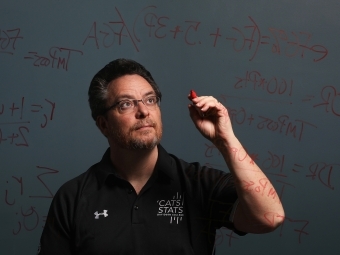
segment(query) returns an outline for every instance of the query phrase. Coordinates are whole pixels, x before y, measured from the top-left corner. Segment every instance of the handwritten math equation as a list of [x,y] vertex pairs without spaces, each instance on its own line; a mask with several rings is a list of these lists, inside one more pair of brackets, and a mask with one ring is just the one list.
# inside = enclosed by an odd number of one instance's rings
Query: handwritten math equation
[[286,31],[280,28],[269,27],[261,29],[253,17],[249,16],[243,26],[234,26],[224,29],[219,27],[211,28],[209,33],[203,32],[207,30],[200,19],[186,19],[179,21],[159,12],[156,6],[147,6],[138,12],[133,21],[127,20],[125,15],[115,6],[116,17],[112,20],[104,22],[100,22],[94,21],[88,33],[83,42],[83,45],[91,44],[97,49],[104,48],[108,48],[125,43],[130,43],[137,52],[141,51],[138,44],[142,42],[142,38],[150,38],[160,40],[168,39],[174,41],[180,40],[183,44],[190,47],[195,46],[200,46],[216,48],[217,47],[229,48],[237,53],[245,51],[250,53],[250,62],[254,59],[264,47],[273,54],[292,58],[297,57],[304,58],[308,55],[312,61],[317,62],[322,60],[328,56],[328,49],[319,43],[315,44],[312,43],[313,33],[302,31]]
[[[85,47],[96,49],[107,49],[125,44],[131,45],[135,51],[140,52],[143,40],[157,40],[160,44],[165,40],[174,44],[182,43],[188,47],[202,47],[215,49],[219,48],[228,49],[236,53],[244,52],[249,53],[249,61],[253,60],[263,52],[269,52],[275,55],[290,58],[299,58],[314,62],[318,62],[326,58],[329,54],[327,47],[318,42],[314,43],[314,38],[312,32],[302,31],[287,31],[280,28],[270,27],[260,27],[254,17],[250,16],[246,17],[243,25],[236,26],[224,24],[209,28],[209,24],[204,24],[200,18],[186,19],[178,20],[163,13],[154,5],[144,7],[131,18],[131,11],[122,12],[118,7],[114,8],[113,17],[106,21],[93,21],[89,28],[84,28],[84,36],[79,42],[79,48],[72,48],[65,46],[72,42],[65,42],[65,45],[47,45],[48,51],[42,52],[32,48],[22,58],[35,67],[58,69],[68,71],[74,58],[79,58],[85,54],[81,47]],[[25,46],[24,42],[27,31],[23,31],[20,27],[0,27],[0,55],[14,55],[18,48]]]
[[[22,58],[25,60],[31,61],[32,65],[36,67],[48,67],[54,69],[59,69],[63,70],[68,71],[71,60],[76,55],[83,55],[83,52],[80,50],[63,47],[53,46],[49,48],[48,53],[40,53],[37,51],[30,51]],[[0,54],[8,54],[13,56],[17,49],[18,40],[23,42],[24,38],[21,28],[15,28],[11,29],[0,29]]]
[[[229,94],[221,94],[216,96],[223,104],[227,103],[227,98],[235,98],[245,100],[249,100],[265,102],[269,104],[277,104],[294,105],[291,99],[294,94],[294,80],[274,76],[269,78],[264,76],[257,70],[246,71],[244,76],[235,76],[236,82],[232,85],[232,89],[238,93],[247,90],[255,91],[257,96],[246,97],[244,96],[236,96]],[[263,114],[256,114],[252,113],[243,106],[237,107],[230,107],[226,106],[231,120],[233,124],[251,126],[261,130],[272,132],[292,138],[300,142],[303,140],[306,130],[313,130],[317,129],[317,125],[301,118],[292,118],[287,114],[283,114],[275,116],[267,116]],[[340,117],[340,91],[335,87],[331,85],[327,85],[322,87],[317,95],[307,94],[297,100],[303,104],[309,104],[314,110],[319,109],[325,113],[330,114],[336,117]]]
[[[295,163],[289,167],[286,166],[287,159],[285,154],[279,154],[269,151],[262,159],[259,154],[253,153],[248,153],[254,162],[255,160],[259,166],[266,174],[279,178],[281,179],[276,180],[284,186],[279,195],[282,200],[285,187],[290,187],[295,188],[295,185],[291,184],[287,182],[282,182],[281,178],[289,178],[289,174],[298,175],[305,175],[306,179],[313,181],[317,181],[322,184],[325,188],[332,190],[335,188],[332,179],[332,175],[334,172],[334,170],[340,170],[340,163],[330,163],[319,161],[313,162],[307,165],[304,165],[298,162]],[[204,156],[210,159],[217,156],[221,156],[219,151],[214,145],[210,144],[205,144],[205,149]],[[263,185],[260,183],[247,183],[245,187],[246,188],[252,189],[256,187],[261,188],[259,187]],[[207,162],[206,166],[216,168],[216,166]],[[289,173],[287,173],[287,169],[291,169]]]
[[[270,151],[269,151],[264,155],[260,155],[256,153],[248,153],[251,159],[257,163],[267,176],[272,176],[272,182],[277,184],[278,188],[277,189],[280,200],[283,201],[285,192],[288,188],[294,190],[299,186],[289,180],[292,176],[301,175],[305,177],[308,180],[320,185],[326,189],[331,191],[335,190],[334,172],[340,170],[340,163],[331,163],[320,161],[312,162],[306,165],[299,162],[296,162],[289,166],[287,166],[287,156],[284,154],[280,154]],[[279,228],[279,236],[282,237],[288,232],[294,232],[296,235],[296,239],[300,244],[309,235],[308,230],[308,226],[310,222],[308,219],[296,219],[286,215],[284,222]],[[243,188],[249,192],[255,192],[262,195],[271,196],[276,195],[270,190],[267,187],[268,179],[261,179],[257,181],[243,181]],[[225,228],[217,230],[216,242],[215,245],[220,245],[223,240],[227,240],[230,247],[232,242],[232,241],[239,238],[232,231]],[[212,144],[205,144],[204,156],[208,159],[216,157],[221,157],[221,155],[217,148]],[[221,169],[226,166],[214,164],[208,162],[204,165],[211,168],[217,168]],[[270,221],[273,217],[281,217],[278,215],[271,215],[270,213],[264,217]]]
[[53,69],[59,69],[67,71],[69,70],[69,66],[71,58],[72,55],[78,54],[83,55],[83,52],[79,50],[61,47],[51,47],[48,52],[48,54],[41,54],[37,52],[28,52],[28,54],[23,58],[26,60],[32,60],[32,62],[33,66],[38,67],[49,67]]
[[16,44],[18,40],[23,40],[23,36],[21,34],[21,30],[20,28],[6,29],[4,30],[0,28],[0,54],[6,54],[13,55],[16,49]]
[[302,119],[293,119],[285,114],[273,117],[269,116],[261,115],[256,115],[250,112],[243,107],[238,108],[234,108],[226,107],[229,113],[229,116],[233,124],[244,125],[252,126],[259,130],[263,130],[277,133],[279,135],[283,135],[291,138],[301,142],[307,129],[315,129],[318,127],[314,124],[309,122]]
[[49,123],[53,121],[56,103],[48,99],[42,99],[36,102],[31,102],[24,97],[19,98],[21,99],[14,100],[9,104],[5,104],[0,102],[0,147],[6,144],[10,145],[19,146],[29,147],[29,142],[28,137],[30,130],[32,124],[42,129],[46,128]]
[[[3,195],[5,205],[14,212],[17,222],[12,230],[12,234],[16,236],[24,231],[28,231],[28,232],[36,230],[40,225],[43,229],[47,217],[46,212],[43,213],[38,211],[35,206],[34,206],[38,199],[52,199],[54,195],[49,186],[46,176],[54,175],[59,173],[59,171],[49,167],[41,166],[36,166],[36,170],[37,174],[36,177],[35,182],[30,181],[26,181],[24,177],[20,176],[13,175],[7,178],[4,186],[6,190],[3,190],[4,196]],[[27,190],[32,190],[32,187],[38,187],[43,191],[39,194],[40,193],[27,194]],[[23,205],[22,200],[31,201],[30,203]]]
[[[294,93],[294,80],[282,77],[278,77],[274,76],[269,78],[262,75],[260,71],[254,70],[249,71],[247,70],[244,76],[235,76],[236,81],[232,89],[240,91],[244,90],[262,91],[265,96],[279,96],[285,98],[291,98]],[[337,117],[340,117],[340,92],[335,86],[327,85],[322,87],[320,91],[318,96],[307,94],[302,98],[300,99],[303,104],[311,103],[313,108],[323,108],[324,112],[329,113]],[[284,100],[279,101],[277,100],[266,100],[270,103],[276,102],[282,104],[294,104],[289,100],[284,101]],[[223,102],[226,102],[227,95],[221,95],[219,96]],[[253,101],[256,98],[252,98]]]

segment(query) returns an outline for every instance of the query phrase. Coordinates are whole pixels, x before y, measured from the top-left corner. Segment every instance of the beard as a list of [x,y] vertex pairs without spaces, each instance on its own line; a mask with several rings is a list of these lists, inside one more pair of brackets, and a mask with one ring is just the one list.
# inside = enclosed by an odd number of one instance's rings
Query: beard
[[[111,134],[113,138],[115,144],[122,148],[132,150],[150,150],[159,144],[162,137],[162,123],[158,124],[150,119],[146,119],[138,122],[133,125],[129,130],[125,131],[121,127],[115,128],[111,128]],[[145,130],[138,130],[145,125],[152,127]]]

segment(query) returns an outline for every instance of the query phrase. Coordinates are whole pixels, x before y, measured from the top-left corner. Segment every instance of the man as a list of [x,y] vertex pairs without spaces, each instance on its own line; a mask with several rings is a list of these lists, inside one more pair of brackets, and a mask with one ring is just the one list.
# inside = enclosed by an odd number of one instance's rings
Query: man
[[108,139],[109,147],[101,161],[93,166],[86,172],[63,185],[57,193],[52,203],[41,239],[41,254],[47,255],[92,254],[163,254],[213,254],[216,228],[226,227],[241,235],[248,233],[263,233],[275,230],[284,221],[284,211],[273,186],[256,164],[247,154],[234,134],[226,108],[214,98],[210,96],[203,96],[195,98],[187,97],[193,102],[189,106],[189,113],[197,129],[218,148],[230,169],[229,173],[201,166],[197,163],[188,163],[170,154],[159,144],[162,136],[162,127],[160,105],[161,93],[150,73],[140,64],[132,60],[118,59],[108,64],[94,76],[89,89],[89,102],[93,118],[103,135]]

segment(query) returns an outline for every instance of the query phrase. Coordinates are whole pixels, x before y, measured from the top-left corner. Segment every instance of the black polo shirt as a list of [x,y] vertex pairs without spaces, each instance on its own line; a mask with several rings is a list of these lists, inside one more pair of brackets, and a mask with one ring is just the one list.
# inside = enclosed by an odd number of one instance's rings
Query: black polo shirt
[[59,190],[53,199],[43,233],[41,237],[41,246],[40,255],[67,255],[71,254],[94,255],[138,254],[142,255],[191,254],[212,254],[215,238],[216,229],[224,226],[233,230],[233,225],[230,220],[237,197],[232,177],[229,173],[201,166],[197,163],[188,163],[168,153],[159,145],[159,153],[154,172],[138,196],[130,183],[120,178],[116,174],[110,159],[110,152],[108,148],[100,162],[94,165],[86,172],[64,184]]

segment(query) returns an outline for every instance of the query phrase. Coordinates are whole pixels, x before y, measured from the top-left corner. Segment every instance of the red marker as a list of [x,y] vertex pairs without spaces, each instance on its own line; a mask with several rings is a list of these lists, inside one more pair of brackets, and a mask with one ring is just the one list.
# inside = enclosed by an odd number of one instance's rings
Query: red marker
[[190,90],[190,97],[191,99],[196,98],[197,98],[197,95],[195,91],[194,90]]
[[[198,97],[197,96],[197,95],[195,91],[194,90],[190,90],[190,98],[191,100]],[[196,106],[195,107],[196,109],[199,113],[201,117],[204,117],[204,113],[202,113],[200,109]]]

